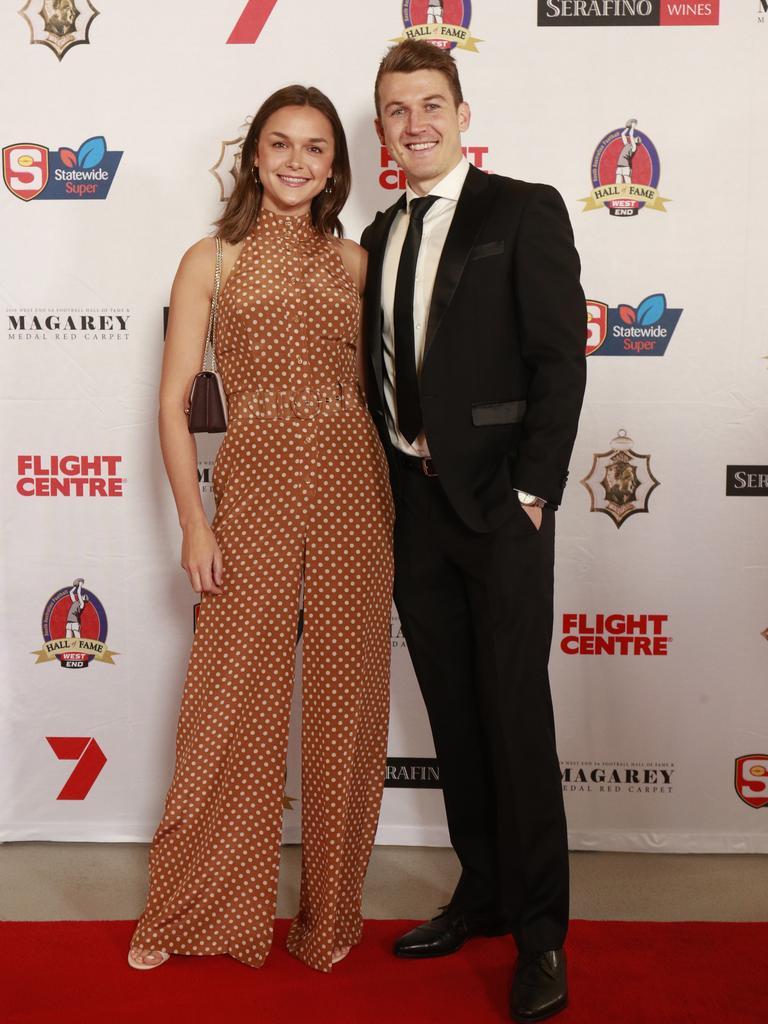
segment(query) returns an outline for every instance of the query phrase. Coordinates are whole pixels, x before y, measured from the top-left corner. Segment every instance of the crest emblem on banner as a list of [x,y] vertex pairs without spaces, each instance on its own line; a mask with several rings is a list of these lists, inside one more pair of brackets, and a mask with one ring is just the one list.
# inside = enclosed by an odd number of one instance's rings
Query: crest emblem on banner
[[580,200],[585,203],[583,213],[605,207],[611,215],[628,217],[637,215],[643,208],[666,212],[664,203],[671,200],[660,195],[658,188],[660,176],[660,161],[656,147],[645,132],[637,130],[637,119],[631,117],[622,128],[616,128],[601,139],[594,152],[591,163],[592,192]]
[[221,141],[219,156],[215,164],[208,170],[215,178],[219,186],[220,194],[220,201],[225,202],[231,196],[239,171],[243,144],[253,116],[249,116],[241,127],[241,132],[235,139]]
[[29,25],[31,35],[30,44],[41,44],[51,49],[60,61],[67,52],[76,45],[89,43],[89,34],[91,23],[99,13],[89,0],[62,0],[28,0],[19,13]]
[[595,454],[590,472],[581,482],[591,496],[591,512],[602,512],[611,517],[618,529],[632,514],[647,513],[650,495],[660,483],[651,472],[650,455],[640,454],[631,449],[634,443],[625,430],[619,430],[618,434],[611,442],[611,447],[608,451]]
[[471,35],[470,28],[472,13],[472,0],[402,0],[403,35],[392,40],[394,42],[401,42],[407,39],[426,41],[440,48],[450,50],[456,47],[477,53],[477,45],[481,40]]
[[3,181],[8,189],[19,198],[26,202],[35,198],[45,189],[49,179],[49,151],[47,147],[30,143],[7,145],[2,151]]
[[67,669],[85,669],[95,660],[114,665],[113,656],[120,653],[107,648],[107,617],[103,604],[91,590],[85,588],[83,578],[76,578],[71,586],[58,589],[47,601],[42,618],[43,648],[32,652],[37,656],[36,664],[58,660],[61,667]]
[[739,757],[735,759],[735,785],[736,791],[741,800],[754,809],[768,806],[768,754],[753,754]]

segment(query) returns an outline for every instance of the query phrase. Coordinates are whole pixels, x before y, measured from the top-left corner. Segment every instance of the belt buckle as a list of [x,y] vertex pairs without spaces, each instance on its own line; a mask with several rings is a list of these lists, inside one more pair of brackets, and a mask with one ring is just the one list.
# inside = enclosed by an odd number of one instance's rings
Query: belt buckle
[[437,471],[433,471],[433,461],[431,457],[423,457],[421,461],[421,469],[425,476],[432,478],[438,476]]

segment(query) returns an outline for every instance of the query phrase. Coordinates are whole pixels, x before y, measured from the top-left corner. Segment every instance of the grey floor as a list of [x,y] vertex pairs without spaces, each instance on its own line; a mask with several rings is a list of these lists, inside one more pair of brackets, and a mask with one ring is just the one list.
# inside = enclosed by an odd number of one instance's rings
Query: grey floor
[[[679,855],[582,852],[572,854],[572,917],[588,919],[768,921],[768,855]],[[135,919],[141,912],[146,893],[148,847],[143,844],[100,844],[35,842],[0,844],[0,920],[44,920]],[[438,906],[446,902],[457,877],[457,862],[451,849],[377,846],[374,851],[365,889],[364,915],[371,918],[425,918],[434,915]],[[291,846],[283,848],[277,916],[291,917],[297,905],[300,847]]]

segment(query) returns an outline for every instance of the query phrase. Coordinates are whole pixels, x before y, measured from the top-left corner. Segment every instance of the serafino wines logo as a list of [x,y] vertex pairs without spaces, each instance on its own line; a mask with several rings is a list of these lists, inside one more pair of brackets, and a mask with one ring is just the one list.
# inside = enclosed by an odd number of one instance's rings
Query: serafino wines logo
[[85,587],[83,578],[76,578],[71,586],[58,589],[46,602],[42,618],[43,648],[30,652],[36,656],[36,664],[57,660],[63,669],[85,669],[95,660],[112,666],[114,656],[121,653],[107,648],[107,616],[103,605],[95,593]]
[[757,809],[768,806],[768,754],[750,754],[736,758],[735,765],[735,785],[736,791],[741,800],[753,809]]
[[594,454],[591,472],[580,481],[590,495],[591,501],[590,511],[606,513],[619,529],[632,514],[647,513],[650,495],[660,484],[650,469],[650,455],[637,453],[631,447],[634,443],[625,430],[621,430],[611,442],[611,447],[608,451]]
[[31,35],[30,43],[44,45],[55,53],[59,61],[75,46],[89,43],[90,26],[99,13],[89,0],[78,0],[83,10],[78,9],[74,0],[28,0],[19,12],[29,26]]
[[641,26],[714,25],[719,24],[719,0],[695,0],[691,3],[678,0],[538,0],[538,26],[576,27]]
[[402,0],[402,13],[404,32],[401,36],[395,38],[391,42],[400,42],[407,39],[426,41],[440,48],[450,50],[456,47],[477,53],[477,43],[483,41],[470,34],[470,24],[472,16],[472,0]]
[[642,300],[636,309],[626,303],[613,308],[598,300],[587,299],[587,336],[586,355],[615,356],[663,356],[682,313],[682,308],[668,308],[665,294],[657,293]]
[[117,475],[122,455],[84,455],[44,456],[37,454],[20,454],[17,458],[18,478],[16,488],[19,494],[26,497],[122,497],[125,478]]
[[637,119],[633,118],[628,120],[623,128],[618,128],[605,135],[596,146],[591,163],[591,175],[593,190],[590,195],[579,200],[585,203],[584,212],[605,207],[612,216],[632,217],[636,215],[644,208],[666,212],[664,204],[670,200],[661,196],[658,190],[660,175],[660,161],[656,147],[645,132],[641,134],[636,131]]
[[48,743],[58,759],[63,760],[77,761],[76,765],[56,799],[61,800],[84,800],[108,760],[94,737],[45,737]]
[[[398,167],[397,163],[386,146],[382,145],[380,149],[380,166],[379,183],[382,188],[388,190],[406,190],[406,173]],[[492,173],[487,164],[489,147],[485,146],[463,146],[462,153],[474,167],[487,173]]]
[[265,26],[278,0],[248,0],[243,9],[228,39],[226,44],[252,44],[256,42]]
[[45,146],[35,143],[17,143],[2,148],[3,178],[6,187],[14,195],[26,203],[34,199],[47,200],[106,200],[124,151],[109,151],[104,136],[95,136],[85,140],[76,151],[68,147],[62,147],[54,153]]
[[562,619],[562,636],[560,647],[565,654],[571,655],[668,656],[670,638],[666,633],[668,614],[628,614],[618,613],[589,615],[585,613],[564,613]]
[[422,758],[388,757],[386,765],[384,788],[402,788],[435,789],[441,788],[439,768],[436,758]]

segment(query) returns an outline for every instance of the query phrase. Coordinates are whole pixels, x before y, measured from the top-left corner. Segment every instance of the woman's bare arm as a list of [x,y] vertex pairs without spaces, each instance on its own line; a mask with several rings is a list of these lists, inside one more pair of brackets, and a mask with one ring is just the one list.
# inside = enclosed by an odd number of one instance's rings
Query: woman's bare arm
[[[340,242],[340,251],[342,260],[348,272],[356,284],[360,295],[364,294],[367,269],[368,254],[361,246],[348,238]],[[357,368],[358,376],[364,395],[367,395],[367,361],[364,342],[362,335],[362,317],[358,336],[357,351]]]
[[197,449],[194,434],[189,433],[185,409],[193,378],[201,368],[201,361],[210,308],[215,262],[215,240],[206,237],[194,245],[183,256],[173,284],[160,387],[158,420],[162,455],[175,500],[183,538],[181,563],[195,592],[221,593],[222,573],[221,554],[207,520],[200,495],[197,468]]

